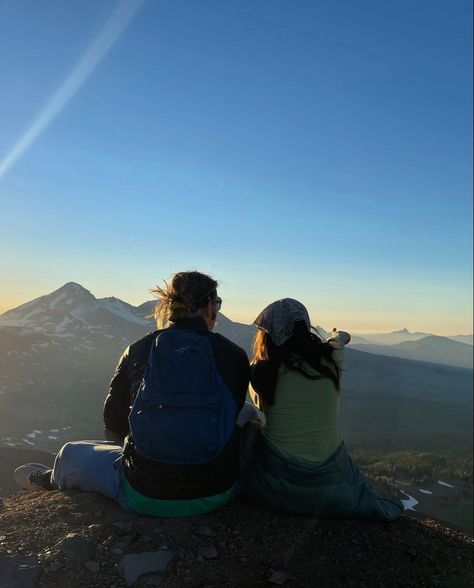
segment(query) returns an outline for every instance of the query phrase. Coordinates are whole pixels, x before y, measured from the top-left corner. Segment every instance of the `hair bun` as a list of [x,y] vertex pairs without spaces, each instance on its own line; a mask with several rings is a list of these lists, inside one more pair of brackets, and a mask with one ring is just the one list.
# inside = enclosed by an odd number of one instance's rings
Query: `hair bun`
[[170,310],[173,312],[181,310],[185,310],[188,311],[190,310],[188,305],[180,301],[175,299],[171,299],[170,304]]

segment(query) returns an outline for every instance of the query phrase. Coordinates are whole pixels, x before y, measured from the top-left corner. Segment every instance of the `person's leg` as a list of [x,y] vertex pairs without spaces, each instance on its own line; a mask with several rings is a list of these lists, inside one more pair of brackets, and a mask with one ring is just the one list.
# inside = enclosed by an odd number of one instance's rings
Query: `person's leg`
[[81,441],[66,443],[57,455],[51,477],[51,485],[60,490],[75,489],[100,493],[115,500],[124,508],[128,508],[122,488],[121,469],[122,447],[113,442],[101,441]]
[[403,507],[400,502],[378,497],[374,487],[370,484],[365,475],[358,467],[349,454],[346,454],[346,468],[350,471],[349,475],[354,488],[354,505],[355,509],[354,516],[365,519],[374,520],[384,522],[389,522],[397,520],[403,512]]

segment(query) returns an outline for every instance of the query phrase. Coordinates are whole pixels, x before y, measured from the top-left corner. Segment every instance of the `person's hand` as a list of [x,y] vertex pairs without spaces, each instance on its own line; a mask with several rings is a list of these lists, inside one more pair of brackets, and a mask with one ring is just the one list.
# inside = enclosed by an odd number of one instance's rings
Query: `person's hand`
[[332,336],[331,338],[338,336],[339,336],[343,345],[347,345],[351,340],[351,335],[348,333],[343,331],[339,331],[335,326],[332,330]]

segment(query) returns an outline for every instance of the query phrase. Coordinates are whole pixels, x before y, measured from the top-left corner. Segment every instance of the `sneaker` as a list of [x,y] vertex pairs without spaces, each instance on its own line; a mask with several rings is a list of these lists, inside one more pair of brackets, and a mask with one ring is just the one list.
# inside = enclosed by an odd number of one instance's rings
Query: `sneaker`
[[14,472],[14,481],[21,487],[25,489],[33,489],[36,487],[48,488],[50,484],[49,479],[45,475],[51,472],[51,468],[45,465],[36,463],[28,463],[17,468]]

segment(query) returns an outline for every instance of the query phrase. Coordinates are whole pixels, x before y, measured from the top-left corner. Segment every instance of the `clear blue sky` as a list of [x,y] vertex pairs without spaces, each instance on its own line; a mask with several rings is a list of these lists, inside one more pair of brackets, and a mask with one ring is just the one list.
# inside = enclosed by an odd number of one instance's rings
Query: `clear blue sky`
[[97,296],[114,295],[136,304],[150,298],[148,289],[177,270],[195,268],[214,274],[222,283],[223,311],[233,319],[250,322],[261,308],[276,298],[291,296],[306,302],[315,323],[360,331],[407,328],[447,334],[472,332],[472,6],[468,0],[336,0],[332,2],[289,0],[151,0],[122,2],[129,22],[88,73],[22,153],[6,164],[21,139],[28,135],[64,83],[110,23],[116,3],[111,0],[0,0],[0,170],[0,291],[0,312],[55,289],[67,281],[78,281]]

